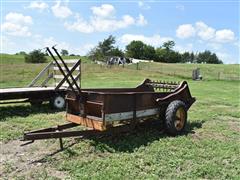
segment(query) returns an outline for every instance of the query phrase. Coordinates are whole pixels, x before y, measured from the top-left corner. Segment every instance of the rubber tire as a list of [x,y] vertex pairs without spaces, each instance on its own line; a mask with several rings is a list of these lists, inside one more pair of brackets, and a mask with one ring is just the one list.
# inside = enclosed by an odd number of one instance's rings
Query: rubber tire
[[[174,136],[182,134],[184,132],[187,122],[187,113],[186,106],[184,102],[179,100],[174,100],[176,101],[172,101],[168,106],[166,110],[165,117],[165,126],[166,132],[170,135]],[[176,115],[177,109],[181,107],[184,109],[185,115],[185,119],[184,124],[181,130],[177,130],[175,126]]]
[[65,103],[65,98],[61,95],[57,95],[53,97],[50,101],[50,103],[53,108],[61,110],[61,109],[65,108],[66,102]]

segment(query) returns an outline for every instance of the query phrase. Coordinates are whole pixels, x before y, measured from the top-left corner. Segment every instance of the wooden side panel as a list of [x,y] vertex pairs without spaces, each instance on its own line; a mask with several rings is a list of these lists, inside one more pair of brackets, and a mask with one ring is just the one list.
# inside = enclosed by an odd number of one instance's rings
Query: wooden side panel
[[74,123],[79,124],[86,127],[92,128],[96,130],[100,130],[101,131],[106,130],[106,129],[102,121],[95,120],[87,117],[83,118],[85,117],[81,117],[76,115],[68,114],[67,112],[66,119],[67,120]]

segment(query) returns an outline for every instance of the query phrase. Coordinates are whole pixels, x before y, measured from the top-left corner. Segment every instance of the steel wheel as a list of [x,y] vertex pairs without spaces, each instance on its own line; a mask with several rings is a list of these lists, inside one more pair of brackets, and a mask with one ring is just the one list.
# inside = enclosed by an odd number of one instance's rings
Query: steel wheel
[[184,126],[186,117],[185,116],[185,109],[184,111],[183,107],[181,107],[177,109],[176,115],[176,119],[174,123],[175,127],[177,130],[181,130],[183,127]]

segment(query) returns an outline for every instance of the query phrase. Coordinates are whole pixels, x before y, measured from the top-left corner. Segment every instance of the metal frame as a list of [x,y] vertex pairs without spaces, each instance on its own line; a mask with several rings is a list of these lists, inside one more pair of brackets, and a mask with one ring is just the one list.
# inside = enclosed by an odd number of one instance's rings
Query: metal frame
[[[50,71],[48,70],[53,67],[53,62],[50,62],[40,73],[36,76],[28,86],[29,87],[34,87],[34,86],[45,73],[48,72]],[[44,81],[44,83],[42,83],[42,86],[45,86],[50,79],[48,78]],[[48,73],[48,77],[51,75],[52,76],[51,74],[49,76],[49,73]]]
[[[55,47],[52,47],[52,48],[55,52],[59,58],[61,63],[63,64],[66,71],[67,71],[67,75],[64,71],[62,67],[58,61],[54,56],[49,47],[46,48],[47,51],[50,55],[56,64],[60,71],[64,77],[64,81],[66,80],[69,86],[73,92],[77,95],[81,92],[80,88],[77,83],[71,72],[66,64],[57,51]],[[72,84],[74,84],[77,89],[77,93],[75,90]],[[72,82],[71,84],[70,80],[67,78],[70,77],[72,81]],[[73,67],[72,69],[74,70]]]
[[[68,87],[62,87],[69,77],[71,77],[74,72],[76,75],[74,78],[74,80],[70,82],[70,86],[74,88],[80,89],[81,85],[81,59],[77,60],[67,60],[66,62],[61,58],[59,54],[56,55],[62,59],[58,60],[54,57],[49,48],[46,49],[50,51],[53,61],[48,64],[47,65],[32,81],[28,86],[29,87],[21,88],[12,88],[0,89],[0,100],[1,100],[0,104],[7,104],[12,102],[8,100],[17,99],[28,99],[27,101],[25,100],[17,103],[30,102],[31,100],[42,101],[47,101],[51,99],[56,93],[60,94],[65,95]],[[60,81],[57,80],[57,75],[56,74],[58,70],[62,72],[67,71],[67,73],[63,78],[62,77]],[[54,86],[49,86],[48,84],[51,79],[55,80]],[[72,67],[68,67],[67,63],[68,64],[72,64]],[[63,66],[65,67],[61,67],[61,64],[65,65]],[[45,80],[42,78],[46,76]],[[57,52],[57,50],[53,47],[56,50],[53,50]],[[50,70],[53,69],[53,71]],[[78,92],[77,95],[79,94]]]
[[[60,62],[55,58],[48,47],[47,50],[54,60],[58,67],[64,77],[61,84],[65,81],[69,84],[70,90],[67,94],[66,99],[68,103],[66,115],[66,120],[70,121],[71,123],[51,128],[43,129],[26,133],[24,135],[24,140],[34,140],[55,138],[59,138],[61,150],[63,147],[62,138],[66,137],[85,136],[96,134],[128,131],[134,128],[139,123],[141,119],[145,119],[153,116],[155,117],[163,113],[170,103],[175,100],[181,100],[186,104],[186,108],[189,109],[191,105],[195,102],[195,98],[191,96],[188,86],[186,81],[181,82],[150,81],[152,80],[147,79],[141,84],[135,88],[125,88],[103,89],[81,89],[76,82],[76,80],[73,76],[72,73],[77,66],[77,63],[69,70],[65,63],[54,47],[52,48],[59,58]],[[63,130],[74,127],[80,125],[90,128],[92,130],[70,131],[63,131]],[[62,63],[65,68],[61,67],[60,63]],[[113,122],[119,124],[114,126]],[[159,92],[153,90],[159,90]],[[67,73],[64,72],[65,69]]]
[[[71,61],[71,63],[76,63],[72,66],[74,67],[69,68],[66,64],[70,62],[64,62],[64,61],[60,55],[55,47],[52,47],[54,51],[57,55],[60,60],[60,62],[54,57],[49,47],[46,48],[47,51],[51,56],[54,61],[50,62],[32,81],[28,86],[29,87],[34,87],[36,84],[40,79],[42,77],[47,73],[47,78],[41,83],[41,87],[47,86],[46,85],[53,77],[55,80],[58,75],[55,75],[55,73],[49,73],[49,72],[52,67],[54,71],[57,70],[61,70],[59,71],[63,74],[63,78],[61,78],[62,80],[56,84],[55,90],[57,90],[63,85],[65,81],[69,81],[66,79],[69,77],[71,77],[72,83],[69,84],[70,88],[71,86],[75,85],[78,91],[82,91],[80,90],[81,84],[81,59],[77,61]],[[77,75],[74,77],[72,76],[73,72],[77,70],[78,66],[79,67],[79,71]],[[62,66],[59,64],[63,64],[64,67],[60,67]],[[67,71],[67,74],[65,74],[64,70]],[[77,82],[79,79],[79,85]],[[57,65],[57,68],[54,66]]]
[[[73,137],[77,137],[86,138],[91,136],[106,135],[110,135],[120,133],[129,132],[129,131],[134,129],[136,127],[131,124],[132,123],[110,128],[106,131],[90,130],[85,130],[87,129],[82,130],[64,131],[64,130],[73,128],[74,127],[79,126],[79,124],[71,123],[66,123],[68,124],[59,125],[55,127],[42,129],[25,133],[24,134],[22,141],[29,141],[21,145],[22,146],[27,145],[32,143],[36,140],[53,139],[59,139],[60,150],[64,150],[62,138]],[[144,126],[150,122],[148,122],[144,121],[137,124],[142,125]]]

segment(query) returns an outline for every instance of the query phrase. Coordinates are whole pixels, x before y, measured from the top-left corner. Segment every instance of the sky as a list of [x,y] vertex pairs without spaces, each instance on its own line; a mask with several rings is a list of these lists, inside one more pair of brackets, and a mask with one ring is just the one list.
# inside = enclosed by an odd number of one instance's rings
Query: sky
[[174,49],[182,53],[186,51],[201,52],[205,50],[209,50],[215,53],[225,64],[235,64],[240,62],[239,52],[240,46],[239,38],[240,16],[240,0],[185,0],[181,1],[171,0],[139,1],[129,0],[119,1],[115,0],[107,1],[97,1],[75,0],[55,1],[1,0],[1,53],[6,53],[13,54],[20,51],[30,52],[34,49],[42,49],[47,46],[50,47],[56,44],[58,49],[65,49],[74,54],[86,55],[88,51],[110,35],[116,36],[116,46],[124,50],[125,46],[133,40],[140,40],[155,47],[160,47],[165,41],[174,40],[176,44]]

